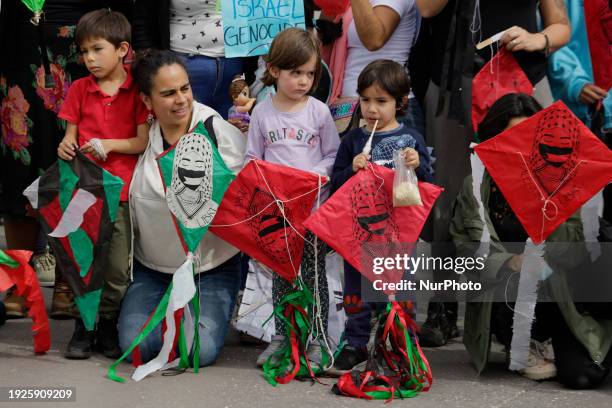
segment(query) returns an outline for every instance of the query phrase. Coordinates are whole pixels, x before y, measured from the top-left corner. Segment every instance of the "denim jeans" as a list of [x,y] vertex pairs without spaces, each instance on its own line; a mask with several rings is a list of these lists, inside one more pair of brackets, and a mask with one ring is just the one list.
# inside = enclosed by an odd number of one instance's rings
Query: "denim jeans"
[[426,139],[425,128],[425,121],[423,112],[419,103],[416,98],[410,98],[408,103],[408,107],[405,113],[397,117],[398,122],[402,123],[409,129],[415,129],[422,137]]
[[[236,255],[224,263],[213,269],[195,276],[195,282],[200,294],[200,314],[199,323],[200,346],[199,361],[201,367],[214,363],[223,347],[225,337],[228,330],[240,283],[240,256]],[[161,299],[172,279],[172,275],[155,271],[134,260],[134,280],[128,289],[122,304],[118,326],[120,347],[123,353],[128,349]],[[157,356],[162,346],[161,324],[139,344],[141,358],[144,363]],[[131,355],[126,359],[131,362]]]
[[243,58],[238,58],[210,57],[198,55],[179,54],[184,57],[190,78],[191,84],[195,99],[199,102],[212,108],[218,112],[223,118],[227,119],[229,109],[232,105],[232,101],[229,95],[229,86],[234,76],[239,75],[243,73]]

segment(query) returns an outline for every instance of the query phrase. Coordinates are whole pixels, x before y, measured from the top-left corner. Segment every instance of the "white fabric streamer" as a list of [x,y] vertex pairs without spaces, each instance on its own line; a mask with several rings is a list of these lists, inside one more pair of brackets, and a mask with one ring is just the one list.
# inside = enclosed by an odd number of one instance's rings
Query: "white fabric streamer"
[[603,214],[603,190],[596,194],[587,202],[581,207],[581,217],[583,224],[583,228],[585,239],[590,256],[591,261],[595,261],[601,254],[601,246],[598,242],[599,226],[599,219]]
[[[475,256],[480,257],[484,257],[488,256],[490,241],[490,233],[485,215],[484,206],[482,202],[480,190],[483,180],[485,167],[482,162],[475,152],[470,155],[470,159],[472,174],[472,192],[478,204],[479,217],[483,222],[483,229],[479,246],[476,252]],[[472,149],[477,145],[473,142],[470,146]]]
[[138,367],[132,375],[132,380],[139,381],[150,374],[163,368],[168,361],[169,356],[171,352],[177,328],[175,325],[174,313],[178,310],[186,306],[196,293],[193,271],[194,269],[194,255],[189,253],[186,260],[173,275],[172,284],[172,288],[165,317],[166,321],[166,330],[164,334],[162,347],[159,354],[153,359],[147,363]]
[[544,244],[534,245],[530,238],[528,238],[526,244],[520,275],[517,299],[515,305],[513,320],[513,333],[510,352],[510,364],[509,368],[512,370],[519,370],[525,368],[527,364],[530,346],[531,334],[531,330],[534,318],[538,287],[542,272],[548,268],[543,257],[544,249]]

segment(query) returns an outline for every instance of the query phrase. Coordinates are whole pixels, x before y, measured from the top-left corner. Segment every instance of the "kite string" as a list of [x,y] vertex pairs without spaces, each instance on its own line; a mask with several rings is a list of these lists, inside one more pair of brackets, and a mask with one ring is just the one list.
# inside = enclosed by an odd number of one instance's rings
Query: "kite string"
[[[532,182],[535,186],[541,197],[541,200],[544,202],[541,208],[542,216],[543,214],[540,236],[542,239],[544,232],[545,220],[551,221],[557,217],[559,211],[557,205],[551,200],[554,195],[561,189],[568,180],[572,173],[576,171],[579,166],[587,160],[582,159],[569,171],[556,188],[550,195],[546,196],[544,194],[540,188],[527,164],[522,152],[518,151],[520,152],[515,152],[520,156],[525,167],[530,177]],[[554,211],[554,216],[548,216],[546,210],[549,204],[553,206]]]
[[[319,272],[318,265],[319,261],[318,244],[318,238],[315,234],[314,239],[314,287],[315,309],[313,315],[314,322],[308,339],[307,348],[311,341],[317,340],[320,336],[324,346],[328,353],[330,360],[324,369],[326,370],[332,367],[334,363],[333,353],[330,346],[321,314],[321,302],[319,290]],[[317,208],[319,208],[321,204],[321,176],[319,175],[318,181]]]
[[370,169],[373,175],[381,181],[381,182],[376,192],[376,196],[379,192],[383,187],[385,183],[385,182],[384,178],[377,174],[377,173],[374,168],[373,164],[369,163],[368,168],[369,169]]
[[[480,0],[476,0],[474,10],[474,12],[471,24],[469,28],[472,35],[472,41],[474,45],[479,44],[482,40],[482,36],[481,25],[482,25],[480,9]],[[478,41],[475,41],[474,34],[478,34]]]
[[318,189],[316,188],[305,193],[290,199],[284,200],[274,200],[267,204],[264,208],[254,215],[250,217],[232,224],[209,224],[208,227],[230,227],[238,225],[249,221],[255,218],[265,211],[269,207],[275,204],[279,205],[278,202],[281,205],[295,200],[311,194]]

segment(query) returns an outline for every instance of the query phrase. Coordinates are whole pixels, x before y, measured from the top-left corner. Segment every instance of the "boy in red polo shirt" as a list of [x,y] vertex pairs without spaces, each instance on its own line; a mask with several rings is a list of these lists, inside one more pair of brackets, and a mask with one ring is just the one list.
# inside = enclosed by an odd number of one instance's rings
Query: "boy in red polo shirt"
[[58,116],[68,122],[65,135],[58,148],[58,156],[65,160],[73,160],[77,148],[111,173],[121,178],[124,182],[110,246],[108,264],[104,277],[104,284],[99,309],[99,319],[96,332],[87,332],[81,318],[76,318],[75,329],[64,356],[74,359],[84,359],[90,357],[95,337],[95,347],[109,358],[117,358],[121,355],[117,337],[117,320],[120,308],[120,303],[129,283],[129,255],[131,244],[131,231],[128,200],[129,186],[139,153],[144,151],[148,142],[147,110],[140,98],[129,69],[123,65],[123,58],[128,54],[131,26],[123,14],[105,8],[85,14],[79,21],[76,28],[76,39],[84,62],[91,75],[73,82]]

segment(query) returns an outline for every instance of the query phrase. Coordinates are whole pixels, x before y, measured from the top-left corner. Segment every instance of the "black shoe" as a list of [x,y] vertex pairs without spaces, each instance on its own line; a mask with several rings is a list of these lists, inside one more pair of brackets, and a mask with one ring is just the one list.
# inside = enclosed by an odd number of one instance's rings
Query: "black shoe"
[[113,359],[119,358],[122,354],[118,344],[117,319],[106,319],[100,318],[97,326],[96,335],[96,342],[95,346],[96,350],[102,353],[105,357]]
[[457,302],[451,302],[445,303],[441,302],[430,302],[428,306],[428,313],[427,318],[422,327],[418,337],[420,345],[426,347],[439,347],[447,344],[449,339],[458,337],[460,334],[456,324],[457,320]]
[[457,326],[458,308],[458,302],[445,302],[445,311],[449,324],[449,333],[448,340],[453,339],[461,336],[460,332]]
[[3,302],[1,300],[0,302],[0,326],[4,325],[4,324],[6,320],[6,310]]
[[75,319],[75,329],[71,339],[68,344],[65,354],[65,357],[69,359],[87,359],[91,357],[94,335],[94,331],[87,331],[82,320],[83,319]]
[[360,364],[365,362],[368,357],[367,349],[358,349],[346,344],[339,354],[334,360],[334,364],[327,372],[328,375],[333,376],[339,376],[356,368]]

